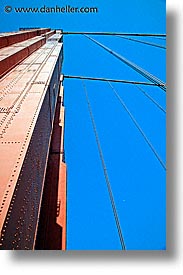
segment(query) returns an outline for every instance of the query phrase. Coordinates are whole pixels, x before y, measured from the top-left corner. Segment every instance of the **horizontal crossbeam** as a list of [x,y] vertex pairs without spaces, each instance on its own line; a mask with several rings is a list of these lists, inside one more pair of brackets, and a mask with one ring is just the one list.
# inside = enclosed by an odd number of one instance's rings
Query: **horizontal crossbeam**
[[81,76],[65,75],[64,74],[64,79],[79,79],[88,80],[97,81],[114,82],[126,84],[133,84],[140,85],[157,86],[162,86],[166,87],[165,86],[164,84],[157,84],[149,82],[141,82],[137,81],[123,80],[115,79],[99,78],[89,77]]
[[67,35],[78,35],[82,34],[95,35],[111,35],[116,36],[114,35],[130,36],[138,36],[155,37],[166,37],[166,34],[160,34],[144,33],[130,33],[114,32],[69,32],[63,31],[62,34]]

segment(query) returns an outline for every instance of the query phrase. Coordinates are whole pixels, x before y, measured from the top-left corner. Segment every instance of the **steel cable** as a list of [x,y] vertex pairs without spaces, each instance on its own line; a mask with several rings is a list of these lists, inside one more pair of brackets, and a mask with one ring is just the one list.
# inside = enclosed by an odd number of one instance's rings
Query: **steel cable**
[[166,113],[166,109],[165,111],[164,109],[155,99],[154,101],[154,97],[153,99],[145,90],[144,92],[144,88],[143,90],[139,85],[134,84],[134,86],[138,89],[150,100],[162,111],[165,113]]
[[137,65],[134,63],[130,61],[124,57],[113,51],[109,48],[99,42],[87,35],[83,35],[93,42],[98,45],[111,54],[130,67],[136,71],[147,79],[156,84],[161,84],[163,85],[158,87],[162,89],[166,92],[166,90],[165,83],[159,79],[155,76],[141,68]]
[[105,35],[117,36],[115,35],[129,36],[148,37],[161,38],[165,38],[166,36],[166,34],[161,34],[145,33],[131,33],[115,32],[72,32],[62,31],[62,34],[65,35],[82,35],[80,34],[98,35],[107,36]]
[[160,163],[164,169],[165,171],[166,169],[166,167],[164,163],[159,155],[152,144],[151,143],[142,129],[132,114],[129,110],[124,102],[115,89],[109,81],[108,83],[115,95],[119,101],[120,103],[126,111],[131,119],[135,125],[136,127],[139,131],[150,148],[154,154],[157,159]]
[[112,208],[116,224],[120,241],[122,250],[126,250],[126,248],[122,231],[120,224],[120,221],[118,216],[117,209],[115,205],[115,201],[113,195],[109,178],[102,150],[100,143],[98,134],[94,118],[92,111],[91,105],[89,99],[88,94],[84,81],[82,81],[83,86],[85,94],[89,112],[93,128],[99,153],[102,164],[104,174],[106,182]]
[[134,81],[127,80],[113,79],[102,78],[90,77],[82,76],[66,75],[64,73],[64,79],[78,79],[98,81],[104,81],[108,82],[107,81],[120,83],[127,84],[146,85],[144,86],[164,86],[164,84],[157,84],[148,82]]
[[123,39],[132,41],[140,43],[147,45],[156,47],[164,49],[166,49],[166,47],[155,43],[144,41],[131,38],[121,36],[120,34],[118,37]]

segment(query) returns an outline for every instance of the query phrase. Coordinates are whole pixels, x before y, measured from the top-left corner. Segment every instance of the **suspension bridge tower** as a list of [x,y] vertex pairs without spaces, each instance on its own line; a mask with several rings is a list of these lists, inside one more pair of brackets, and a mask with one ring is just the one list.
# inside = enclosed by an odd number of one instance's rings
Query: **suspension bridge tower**
[[13,250],[28,250],[41,249],[66,250],[66,165],[64,159],[64,106],[63,102],[64,98],[63,77],[61,74],[63,58],[63,46],[62,31],[58,31],[39,28],[41,29],[21,29],[17,32],[7,33],[0,33],[0,149],[0,249]]
[[[107,82],[110,89],[127,115],[130,122],[144,141],[145,149],[153,155],[153,161],[156,160],[164,173],[166,172],[166,162],[154,145],[145,131],[112,83],[128,84],[137,89],[161,114],[166,115],[166,109],[141,86],[158,88],[166,95],[166,83],[145,69],[90,36],[95,35],[115,36],[138,43],[166,50],[166,45],[138,39],[139,36],[160,39],[165,43],[165,34],[116,33],[75,32],[65,32],[61,30],[52,30],[48,28],[38,28],[34,29],[21,29],[17,32],[0,34],[0,249],[13,250],[66,250],[66,209],[67,175],[64,152],[64,94],[63,79],[77,79],[82,80],[83,88],[99,155],[110,203],[122,251],[127,250],[120,221],[120,217],[104,157],[101,144],[86,85],[84,80]],[[71,35],[82,35],[110,55],[148,81],[135,80],[113,79],[62,74],[63,52],[63,35]]]

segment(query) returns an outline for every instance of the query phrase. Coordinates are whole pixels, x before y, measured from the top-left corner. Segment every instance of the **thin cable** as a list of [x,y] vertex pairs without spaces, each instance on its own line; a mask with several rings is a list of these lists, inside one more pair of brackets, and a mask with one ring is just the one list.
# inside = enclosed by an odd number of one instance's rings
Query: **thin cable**
[[143,85],[152,86],[164,86],[164,84],[158,84],[147,82],[130,81],[128,80],[120,80],[114,79],[100,78],[88,77],[82,76],[78,76],[64,75],[64,80],[65,78],[72,79],[83,79],[87,80],[100,81],[104,81],[108,82],[107,81],[120,83],[129,84]]
[[157,84],[146,82],[129,81],[125,80],[108,79],[104,78],[96,78],[92,77],[78,76],[64,75],[64,79],[78,79],[89,80],[96,81],[113,82],[127,84],[131,84],[135,86],[147,97],[161,110],[165,113],[166,113],[166,111],[147,93],[140,87],[139,86],[139,85],[154,86],[158,86],[163,84]]
[[144,139],[156,157],[164,169],[166,170],[166,167],[162,160],[151,143],[147,137],[144,132],[141,128],[132,114],[129,110],[124,102],[115,89],[109,81],[108,83],[109,85],[117,98],[123,107],[126,111],[137,128],[142,135]]
[[166,34],[156,34],[148,33],[150,34],[146,33],[130,33],[114,32],[69,32],[63,31],[62,34],[67,35],[79,35],[83,34],[92,35],[109,35],[116,36],[114,35],[130,36],[137,36],[154,37],[166,37]]
[[[155,76],[154,76],[148,72],[138,66],[134,63],[128,60],[124,57],[113,51],[109,48],[104,45],[96,40],[92,38],[87,35],[83,35],[86,37],[96,44],[98,45],[107,51],[111,54],[113,55],[126,64],[132,68],[152,82],[158,84],[163,84],[163,86],[165,86],[165,83],[159,79]],[[164,87],[161,87],[162,88],[166,90]]]
[[132,41],[144,44],[151,46],[158,47],[159,48],[166,49],[166,47],[158,44],[145,41],[135,39],[121,36],[119,35],[118,37],[123,39]]
[[96,140],[99,153],[102,164],[103,169],[106,182],[108,190],[111,203],[115,220],[118,232],[122,250],[126,250],[126,248],[122,231],[117,211],[115,204],[114,198],[112,192],[111,186],[108,175],[106,166],[103,155],[99,139],[93,114],[86,87],[84,81],[82,81],[83,86],[85,94],[89,112],[92,123],[93,128]]
[[163,40],[166,41],[166,34],[165,37],[158,37],[154,36],[153,39]]
[[161,84],[164,86],[159,86],[159,88],[163,89],[166,93],[165,83],[153,75],[141,68],[134,63],[128,60],[124,57],[113,51],[109,48],[99,42],[87,35],[83,35],[93,42],[98,45],[111,54],[130,67],[146,78],[152,82],[156,84]]
[[147,93],[139,86],[135,84],[133,85],[138,89],[149,99],[162,111],[165,113],[166,113],[166,112],[162,106],[156,101]]
[[[80,79],[87,80],[98,81],[111,82],[127,84],[131,84],[135,86],[148,98],[162,111],[165,113],[167,112],[161,107],[161,105],[157,102],[147,93],[140,87],[139,86],[139,85],[154,86],[159,86],[159,84],[157,84],[146,82],[138,82],[134,81],[120,80],[113,79],[99,78],[88,77],[82,76],[78,76],[64,75],[64,79]],[[162,85],[161,83],[160,85]]]

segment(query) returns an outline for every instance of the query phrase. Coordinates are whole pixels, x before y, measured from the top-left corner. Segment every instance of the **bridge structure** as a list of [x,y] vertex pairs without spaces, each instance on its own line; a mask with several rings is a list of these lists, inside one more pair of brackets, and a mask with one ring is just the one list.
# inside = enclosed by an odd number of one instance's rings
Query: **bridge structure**
[[63,139],[64,133],[63,78],[61,74],[63,58],[63,44],[61,31],[53,30],[49,29],[35,29],[1,34],[0,39],[0,86],[0,171],[0,229],[1,233],[0,244],[0,249],[65,249],[66,243],[66,166],[64,160],[64,148]]
[[[166,165],[147,136],[114,87],[112,83],[117,82],[122,84],[135,85],[144,96],[159,108],[162,112],[166,113],[165,109],[148,94],[141,86],[155,86],[166,93],[166,84],[155,76],[90,36],[93,35],[111,35],[137,43],[145,44],[149,46],[165,49],[165,47],[157,43],[146,42],[140,39],[145,36],[165,39],[166,35],[162,34],[113,33],[67,32],[60,30],[52,30],[48,28],[22,29],[16,32],[0,34],[0,233],[0,249],[21,250],[44,250],[48,249],[55,250],[66,250],[67,195],[67,169],[65,161],[64,142],[64,127],[65,119],[64,96],[64,79],[80,79],[83,83],[83,87],[100,158],[112,209],[122,250],[126,250],[125,242],[107,170],[101,145],[86,86],[85,81],[106,81],[115,95],[157,160],[165,171]],[[63,55],[63,35],[83,35],[93,43],[101,48],[142,76],[147,81],[138,81],[119,79],[111,79],[88,76],[67,75],[62,73]]]

